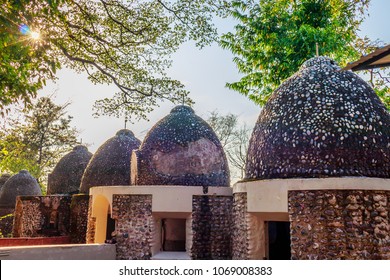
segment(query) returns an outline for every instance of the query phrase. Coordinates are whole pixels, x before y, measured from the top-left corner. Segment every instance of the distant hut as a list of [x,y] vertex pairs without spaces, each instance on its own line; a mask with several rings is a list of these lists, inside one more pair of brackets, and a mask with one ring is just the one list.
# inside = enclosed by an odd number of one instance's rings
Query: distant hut
[[102,145],[98,149],[90,161],[84,172],[81,182],[80,193],[84,193],[88,194],[91,187],[96,186],[130,185],[130,168],[131,154],[133,150],[139,148],[141,142],[134,135],[132,131],[123,128],[122,130],[118,131],[115,136],[109,139]]
[[77,145],[79,146],[74,147],[72,151],[61,158],[48,178],[48,186],[47,193],[48,195],[63,194],[76,194],[79,192],[81,181],[82,176],[87,165],[92,156],[92,152],[91,154],[86,147],[82,145]]
[[16,202],[16,196],[31,195],[42,195],[41,190],[37,181],[27,170],[21,170],[19,173],[14,175],[8,179],[2,188],[0,192],[0,206],[1,216],[12,213],[13,214]]
[[11,176],[10,174],[5,173],[1,175],[0,178],[0,192],[1,190],[1,189],[5,183]]

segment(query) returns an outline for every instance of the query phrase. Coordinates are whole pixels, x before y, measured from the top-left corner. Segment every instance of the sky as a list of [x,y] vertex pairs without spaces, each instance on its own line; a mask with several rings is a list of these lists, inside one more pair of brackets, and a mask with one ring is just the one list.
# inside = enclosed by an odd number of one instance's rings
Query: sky
[[[207,120],[211,111],[217,110],[221,115],[232,113],[238,115],[241,123],[245,123],[250,127],[254,126],[261,109],[246,97],[225,87],[226,82],[238,81],[240,76],[233,61],[233,56],[229,51],[221,49],[216,43],[201,50],[197,49],[192,42],[187,42],[173,56],[173,65],[167,72],[172,78],[182,81],[190,92],[190,96],[195,103],[193,107],[197,115]],[[47,96],[55,93],[55,103],[60,105],[70,100],[71,104],[68,108],[68,114],[74,117],[72,123],[80,132],[80,138],[84,144],[88,144],[88,149],[93,152],[108,139],[114,136],[117,131],[124,128],[125,120],[112,117],[93,117],[93,105],[96,100],[112,96],[117,90],[116,86],[95,85],[87,79],[86,74],[78,74],[68,69],[63,69],[58,72],[58,79],[55,83],[49,82],[46,87],[39,92],[39,96]],[[390,11],[390,0],[371,0],[369,15],[361,26],[360,35],[375,39],[379,39],[386,44],[390,44],[390,32],[386,29],[388,25],[388,11]],[[133,131],[136,137],[142,141],[150,128],[159,120],[168,114],[175,105],[169,102],[164,102],[148,115],[149,121],[139,121],[132,124],[127,123],[127,128]],[[233,30],[234,23],[230,20],[216,22],[221,33]]]

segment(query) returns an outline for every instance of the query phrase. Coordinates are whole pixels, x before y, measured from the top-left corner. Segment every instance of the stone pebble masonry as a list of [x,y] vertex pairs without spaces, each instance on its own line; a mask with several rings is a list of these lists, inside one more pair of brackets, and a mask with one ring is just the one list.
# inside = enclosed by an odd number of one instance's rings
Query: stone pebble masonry
[[65,236],[69,235],[70,214],[69,210],[71,201],[71,196],[61,195],[63,196],[19,196],[16,203],[14,220],[13,237],[40,237],[61,236]]
[[141,142],[134,136],[133,132],[127,129],[122,129],[117,132],[115,136],[109,139],[98,148],[86,167],[83,175],[81,179],[80,189],[80,193],[88,194],[91,187],[96,186],[107,186],[126,185],[130,185],[130,181],[131,173],[130,175],[131,156],[132,150],[137,149]]
[[152,195],[113,195],[112,216],[116,221],[116,227],[115,231],[116,237],[117,259],[121,259],[146,260],[151,258],[151,245],[153,237],[153,229],[151,225],[153,224],[152,209]]
[[77,194],[79,191],[81,179],[83,175],[85,169],[92,155],[85,146],[81,145],[76,145],[71,152],[62,157],[55,167],[52,173],[48,174],[48,182],[47,193],[48,195],[63,194]]
[[362,259],[376,260],[381,259],[390,259],[390,191],[359,190],[319,190],[315,191],[289,191],[289,213],[291,225],[291,247],[292,259],[347,259],[351,260]]
[[88,222],[88,217],[89,205],[90,195],[85,195],[79,194],[77,195],[73,195],[72,200],[70,206],[70,237],[72,243],[81,244],[86,244],[86,238]]
[[341,71],[334,61],[325,57],[315,57],[305,62],[297,73],[284,82],[272,95],[259,116],[250,141],[245,179],[307,178],[351,176],[361,176],[385,178],[390,178],[390,115],[372,88],[358,76],[350,71]]
[[232,197],[218,196],[193,196],[192,204],[192,230],[193,238],[190,253],[191,259],[203,259],[220,260],[231,259],[231,226],[232,222],[231,217]]
[[187,106],[180,105],[173,108],[169,114],[154,125],[145,138],[139,150],[134,151],[132,157],[132,185],[170,185],[193,186],[224,186],[228,187],[230,183],[230,177],[227,159],[220,142],[214,131],[205,121],[195,114],[194,110]]
[[234,196],[234,201],[232,211],[232,238],[233,242],[232,247],[232,258],[236,260],[244,260],[248,259],[248,251],[249,245],[248,234],[247,211],[247,193],[235,193]]

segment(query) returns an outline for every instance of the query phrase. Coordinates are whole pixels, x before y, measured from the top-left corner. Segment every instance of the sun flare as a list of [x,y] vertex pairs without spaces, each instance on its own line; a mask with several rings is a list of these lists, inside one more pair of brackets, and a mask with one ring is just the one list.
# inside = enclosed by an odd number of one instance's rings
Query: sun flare
[[40,33],[36,31],[31,31],[30,35],[33,40],[39,40],[40,38]]

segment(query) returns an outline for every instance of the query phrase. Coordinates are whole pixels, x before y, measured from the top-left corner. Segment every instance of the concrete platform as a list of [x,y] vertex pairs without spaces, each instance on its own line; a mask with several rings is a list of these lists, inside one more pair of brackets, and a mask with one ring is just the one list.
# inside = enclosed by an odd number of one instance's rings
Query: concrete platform
[[154,260],[190,260],[190,258],[187,252],[179,252],[171,251],[173,252],[165,251],[164,252],[160,252],[154,255],[151,259]]
[[66,245],[53,245],[31,246],[0,247],[0,260],[116,260],[116,246],[113,244],[68,244]]

